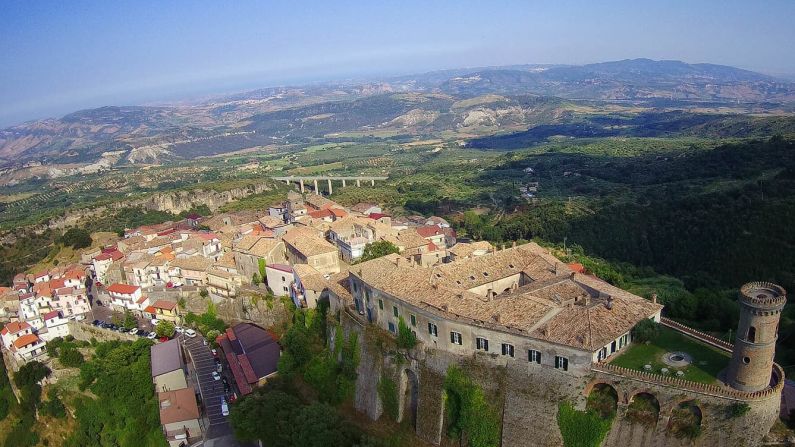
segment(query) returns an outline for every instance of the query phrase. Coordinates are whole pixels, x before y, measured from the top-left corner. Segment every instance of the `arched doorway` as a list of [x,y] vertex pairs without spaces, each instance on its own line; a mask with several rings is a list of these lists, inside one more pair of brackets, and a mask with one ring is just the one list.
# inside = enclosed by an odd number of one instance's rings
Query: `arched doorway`
[[635,394],[630,398],[626,413],[625,418],[631,422],[649,426],[655,425],[659,419],[660,405],[658,400],[653,394],[646,392],[640,392]]
[[618,394],[615,388],[609,384],[605,383],[596,383],[591,389],[587,397],[586,409],[590,411],[592,410],[599,414],[602,418],[607,419],[612,418],[616,412],[618,400]]
[[677,437],[694,439],[700,435],[703,414],[700,408],[695,401],[690,400],[682,402],[674,407],[671,412],[667,429],[671,433]]
[[415,430],[416,428],[419,388],[418,379],[416,373],[409,369],[404,369],[401,375],[401,390],[403,390],[403,394],[401,397],[401,412],[399,422],[409,421],[412,426]]

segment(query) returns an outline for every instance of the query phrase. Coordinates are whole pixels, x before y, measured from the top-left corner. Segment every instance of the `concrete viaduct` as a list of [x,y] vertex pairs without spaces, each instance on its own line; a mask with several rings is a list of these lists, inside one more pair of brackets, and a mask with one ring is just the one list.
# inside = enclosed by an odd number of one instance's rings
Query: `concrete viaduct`
[[327,182],[329,191],[329,194],[333,194],[332,181],[342,181],[342,187],[346,187],[348,181],[353,182],[355,181],[357,187],[360,187],[362,182],[370,182],[371,186],[375,186],[375,181],[381,181],[389,179],[385,176],[352,176],[348,177],[314,176],[288,176],[286,177],[273,177],[274,180],[286,182],[289,186],[292,182],[297,182],[300,186],[300,191],[305,193],[305,186],[304,182],[313,182],[315,194],[319,194],[319,189],[318,182]]

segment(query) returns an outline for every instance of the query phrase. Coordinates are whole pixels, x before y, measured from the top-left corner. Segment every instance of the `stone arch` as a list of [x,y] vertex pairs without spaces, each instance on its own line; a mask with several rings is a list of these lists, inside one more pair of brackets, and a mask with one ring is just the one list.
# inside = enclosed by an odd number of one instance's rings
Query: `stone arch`
[[668,418],[667,431],[679,437],[686,437],[695,438],[700,433],[703,421],[704,413],[697,401],[690,399],[682,399],[675,401]]
[[627,401],[627,408],[625,414],[625,418],[634,423],[638,423],[646,425],[656,425],[659,419],[661,410],[661,405],[658,398],[651,390],[645,389],[633,390],[629,395]]
[[398,422],[402,422],[408,416],[413,428],[416,430],[418,403],[419,405],[419,383],[417,374],[411,368],[405,368],[400,372],[399,401],[399,409]]
[[586,398],[586,408],[596,410],[603,418],[608,418],[616,414],[620,402],[622,402],[618,389],[613,384],[605,382],[592,383]]

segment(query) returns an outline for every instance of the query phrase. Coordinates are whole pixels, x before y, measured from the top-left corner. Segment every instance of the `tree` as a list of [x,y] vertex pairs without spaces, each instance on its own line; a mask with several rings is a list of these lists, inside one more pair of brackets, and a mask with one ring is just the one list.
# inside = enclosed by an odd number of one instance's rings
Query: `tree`
[[65,232],[63,236],[61,236],[60,241],[64,246],[70,246],[76,249],[90,247],[93,241],[90,234],[85,229],[71,228]]
[[633,341],[640,343],[644,343],[652,340],[659,335],[659,324],[650,319],[644,319],[636,324],[631,332]]
[[201,289],[199,293],[199,295],[203,298],[207,298],[208,296],[209,295],[207,290],[205,289]]
[[257,285],[261,284],[262,282],[262,278],[259,274],[255,272],[252,276],[252,284]]
[[136,328],[138,323],[136,318],[135,317],[129,309],[125,309],[124,314],[123,326],[128,329]]
[[295,397],[278,390],[269,390],[265,389],[256,391],[231,407],[230,421],[236,437],[240,440],[246,442],[253,442],[259,440],[267,440],[268,447],[292,447],[291,434],[295,428],[293,424],[296,414],[302,405],[300,401]]
[[376,241],[372,243],[366,244],[362,255],[358,262],[363,262],[385,256],[389,254],[399,253],[399,248],[391,242],[382,240],[380,241]]
[[39,405],[41,394],[41,387],[38,383],[51,374],[51,370],[45,365],[37,361],[31,361],[21,367],[14,376],[14,381],[21,393],[21,399],[23,406],[29,409],[34,409]]
[[158,337],[169,337],[169,338],[173,336],[175,332],[175,326],[172,322],[165,320],[160,320],[156,326],[155,331]]

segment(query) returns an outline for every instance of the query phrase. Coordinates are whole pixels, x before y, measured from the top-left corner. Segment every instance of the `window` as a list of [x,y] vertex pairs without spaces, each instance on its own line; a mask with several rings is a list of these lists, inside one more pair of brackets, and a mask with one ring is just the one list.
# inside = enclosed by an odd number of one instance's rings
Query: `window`
[[615,340],[611,343],[611,347],[610,352],[613,353],[617,350],[616,342]]
[[396,328],[394,323],[393,322],[389,322],[388,324],[389,330],[390,332],[395,333],[396,333]]
[[540,351],[534,350],[529,350],[528,353],[528,361],[532,363],[534,362],[535,363],[540,364],[541,362],[541,355]]
[[379,309],[382,310],[384,309],[383,300],[379,299]]
[[430,322],[428,324],[428,331],[431,336],[437,337],[438,335],[438,329],[436,325],[434,323]]
[[393,306],[393,314],[396,318],[397,317],[399,316],[399,312],[397,306]]
[[557,369],[561,369],[565,371],[569,370],[568,369],[568,360],[566,357],[560,356],[555,356],[555,368]]
[[502,355],[507,355],[513,358],[514,356],[514,346],[511,344],[506,343],[502,343]]
[[462,334],[454,331],[450,331],[450,337],[451,343],[455,344],[462,345]]
[[755,327],[752,326],[748,328],[747,340],[752,343],[755,343],[755,337],[756,331]]
[[416,316],[412,314],[411,316],[410,314],[410,319],[411,325],[416,327]]
[[486,338],[478,337],[476,339],[476,349],[481,350],[488,352],[489,348],[488,347],[488,341]]

